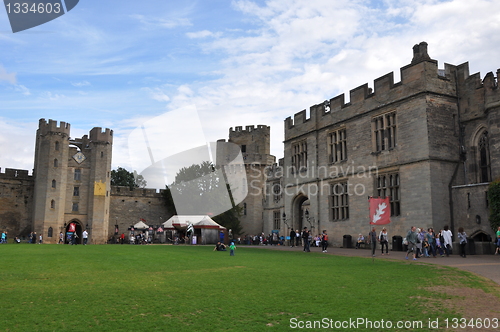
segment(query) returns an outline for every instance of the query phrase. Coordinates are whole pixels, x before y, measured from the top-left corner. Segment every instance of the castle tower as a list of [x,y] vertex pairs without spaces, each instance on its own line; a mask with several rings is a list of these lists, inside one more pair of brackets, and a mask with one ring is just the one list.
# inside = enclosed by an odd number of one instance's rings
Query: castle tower
[[[64,221],[67,181],[68,156],[69,150],[68,140],[70,133],[70,125],[62,121],[58,127],[57,121],[51,120],[40,119],[36,136],[35,157],[33,176],[35,180],[34,192],[33,229],[38,235],[42,234],[47,241],[52,242],[49,236],[56,240],[57,232],[61,230]],[[48,234],[51,228],[52,233]]]
[[70,139],[70,125],[62,122],[58,128],[57,121],[41,119],[36,139],[34,176],[35,180],[35,204],[33,216],[33,230],[44,236],[44,242],[57,243],[59,232],[71,232],[73,226],[81,241],[83,230],[88,229],[90,243],[106,243],[108,236],[110,194],[110,176],[113,132],[109,129],[93,128],[90,132],[90,138],[87,134],[81,138]]
[[264,231],[263,219],[263,207],[262,203],[266,182],[266,173],[264,169],[275,162],[275,157],[270,154],[270,127],[263,125],[256,126],[246,126],[244,130],[241,126],[229,129],[229,142],[239,145],[242,153],[246,172],[246,183],[241,184],[247,187],[248,193],[244,201],[239,205],[243,207],[243,215],[241,218],[241,224],[244,234],[257,235]]

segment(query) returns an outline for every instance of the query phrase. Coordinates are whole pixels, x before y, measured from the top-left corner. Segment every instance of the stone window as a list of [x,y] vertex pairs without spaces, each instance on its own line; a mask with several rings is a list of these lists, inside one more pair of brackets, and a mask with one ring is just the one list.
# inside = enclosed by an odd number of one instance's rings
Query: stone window
[[77,186],[74,187],[73,196],[79,196],[80,192],[79,191],[79,187]]
[[247,215],[247,204],[245,203],[243,203],[243,215]]
[[381,198],[390,197],[391,216],[398,216],[401,214],[400,201],[400,179],[398,173],[394,173],[390,174],[386,174],[378,176],[377,181],[377,191],[376,195]]
[[49,227],[48,232],[48,237],[51,238],[53,237],[53,228],[51,227]]
[[273,214],[274,225],[273,223],[274,228],[272,229],[276,230],[279,230],[281,226],[280,225],[281,220],[280,211],[274,211]]
[[333,132],[328,135],[328,149],[329,163],[335,163],[347,160],[346,136],[346,129],[344,128]]
[[390,150],[396,147],[396,112],[392,112],[373,118],[372,124],[374,143],[374,150],[378,152],[386,150]]
[[281,187],[280,182],[275,182],[272,184],[273,198],[274,202],[279,202],[281,198]]
[[54,167],[58,167],[58,159],[54,159]]
[[241,151],[242,153],[246,153],[246,145],[241,145]]
[[330,192],[330,199],[331,221],[338,221],[345,220],[349,219],[349,203],[348,182],[340,182],[331,185]]
[[55,200],[51,200],[50,207],[51,209],[55,209]]
[[58,151],[59,151],[59,147],[60,143],[57,141],[55,143],[55,150]]
[[79,209],[79,204],[76,202],[75,201],[72,205],[72,210],[73,212],[77,212]]
[[74,172],[74,180],[77,181],[81,181],[81,169],[75,169]]
[[292,161],[291,159],[293,170],[294,168],[294,172],[298,172],[302,171],[307,170],[308,159],[307,150],[307,141],[305,140],[300,142],[299,142],[292,145]]
[[488,136],[488,132],[484,131],[479,138],[478,146],[479,156],[478,160],[479,168],[479,179],[481,183],[489,182],[491,180],[490,175],[490,162]]
[[56,180],[52,180],[52,188],[56,188]]

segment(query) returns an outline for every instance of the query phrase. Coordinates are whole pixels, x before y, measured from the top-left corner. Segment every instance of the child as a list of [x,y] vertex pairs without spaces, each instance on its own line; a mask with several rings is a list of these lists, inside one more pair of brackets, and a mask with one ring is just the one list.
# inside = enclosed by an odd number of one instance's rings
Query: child
[[230,256],[234,256],[234,251],[236,247],[235,248],[234,242],[231,242],[229,249],[230,247]]

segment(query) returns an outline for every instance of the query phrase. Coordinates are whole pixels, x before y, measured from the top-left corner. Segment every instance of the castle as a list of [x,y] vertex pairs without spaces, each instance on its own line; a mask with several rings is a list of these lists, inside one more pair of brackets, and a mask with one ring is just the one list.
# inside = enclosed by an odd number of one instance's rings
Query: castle
[[[468,63],[457,65],[444,64],[444,69],[439,69],[437,61],[430,58],[426,42],[414,46],[412,62],[401,69],[401,81],[396,83],[392,72],[374,80],[373,89],[365,84],[350,91],[348,103],[343,94],[310,107],[309,118],[304,110],[284,120],[284,158],[276,162],[270,151],[269,127],[264,125],[230,128],[228,141],[240,146],[247,179],[248,195],[241,204],[243,209],[242,224],[244,233],[252,235],[277,231],[286,236],[290,229],[310,228],[315,235],[326,229],[333,246],[345,245],[345,235],[367,234],[369,230],[368,197],[390,197],[391,223],[386,226],[390,235],[404,235],[411,226],[440,229],[447,223],[454,233],[461,226],[475,242],[488,242],[493,234],[489,221],[487,193],[489,183],[500,176],[500,94],[498,86],[499,69],[495,75],[490,72],[482,80],[479,73],[469,75]],[[158,225],[169,216],[159,193],[152,189],[134,189],[109,186],[113,131],[94,127],[89,136],[69,141],[69,125],[41,119],[37,134],[34,174],[30,177],[27,171],[8,169],[0,175],[0,224],[14,237],[34,230],[55,242],[54,232],[64,231],[70,223],[76,223],[79,229],[90,228],[93,243],[103,243],[116,232],[121,232],[136,222],[140,214]]]

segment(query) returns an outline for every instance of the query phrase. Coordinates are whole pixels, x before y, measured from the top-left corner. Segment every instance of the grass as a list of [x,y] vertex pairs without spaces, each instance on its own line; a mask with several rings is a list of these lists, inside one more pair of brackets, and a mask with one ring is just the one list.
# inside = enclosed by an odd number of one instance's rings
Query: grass
[[442,307],[438,312],[426,311],[422,287],[442,284],[445,279],[454,283],[456,287],[483,287],[482,281],[465,272],[447,268],[393,261],[351,257],[342,257],[318,253],[288,252],[238,247],[234,257],[230,257],[228,252],[213,252],[209,246],[161,246],[99,245],[87,246],[10,244],[0,246],[1,267],[0,272],[0,331],[120,331],[143,330],[170,331],[235,331],[290,330],[291,319],[298,321],[317,321],[326,318],[338,321],[361,318],[377,321],[419,320],[425,323],[439,317],[460,317]]

